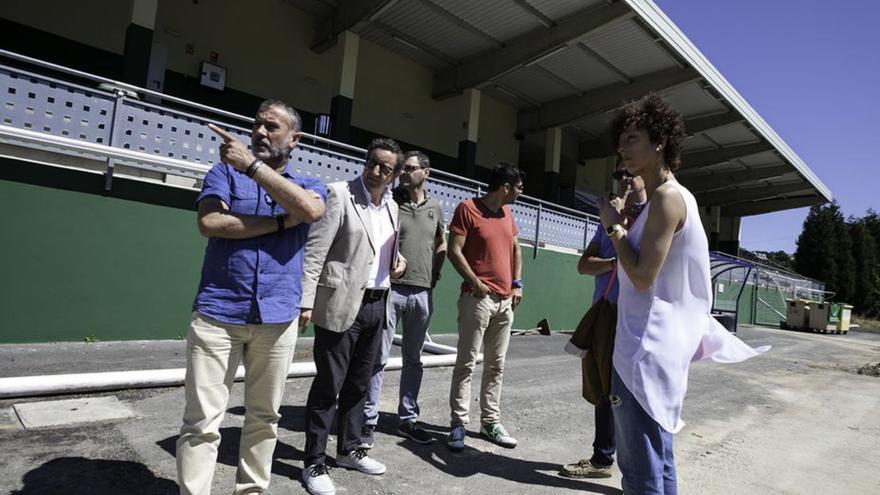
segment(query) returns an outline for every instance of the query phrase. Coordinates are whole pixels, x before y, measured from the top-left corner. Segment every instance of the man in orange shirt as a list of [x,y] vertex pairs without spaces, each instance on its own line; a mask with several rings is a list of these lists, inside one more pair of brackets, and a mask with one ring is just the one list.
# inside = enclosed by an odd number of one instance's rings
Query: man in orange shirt
[[503,447],[512,448],[517,445],[517,440],[510,436],[500,422],[500,402],[504,364],[509,341],[514,310],[522,299],[522,255],[517,239],[517,227],[509,207],[523,191],[524,173],[509,163],[499,163],[491,172],[487,195],[462,202],[457,207],[450,226],[448,258],[463,279],[458,305],[459,315],[459,333],[457,358],[453,374],[450,394],[451,422],[452,428],[446,445],[455,452],[463,449],[470,401],[471,378],[481,346],[485,344],[482,381],[480,392],[481,416],[480,436]]

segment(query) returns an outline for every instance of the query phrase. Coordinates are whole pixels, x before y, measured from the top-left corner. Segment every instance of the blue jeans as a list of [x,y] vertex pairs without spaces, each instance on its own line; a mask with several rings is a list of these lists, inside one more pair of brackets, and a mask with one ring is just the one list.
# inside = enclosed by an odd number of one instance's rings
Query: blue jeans
[[628,495],[677,495],[676,472],[673,451],[673,434],[663,429],[653,418],[648,415],[627,388],[615,371],[613,371],[610,400],[614,418],[618,465],[622,475],[623,492]]
[[369,385],[364,414],[364,424],[375,426],[378,421],[381,390],[384,378],[384,369],[388,361],[398,319],[402,316],[402,359],[403,363],[400,380],[398,413],[400,422],[408,422],[415,421],[420,413],[417,401],[423,374],[421,355],[429,325],[433,308],[432,304],[431,289],[404,285],[393,285],[391,290],[392,310],[389,316],[389,327],[384,330],[379,355],[376,359]]
[[614,464],[615,442],[615,428],[611,406],[608,397],[603,397],[603,400],[596,404],[594,408],[595,414],[595,427],[593,447],[593,454],[590,460],[593,464],[598,466],[609,467]]

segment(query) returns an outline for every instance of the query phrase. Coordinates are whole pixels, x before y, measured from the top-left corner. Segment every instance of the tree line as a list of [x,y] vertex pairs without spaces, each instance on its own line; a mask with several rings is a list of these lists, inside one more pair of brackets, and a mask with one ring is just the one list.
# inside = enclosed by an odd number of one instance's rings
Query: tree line
[[844,218],[836,201],[830,204],[811,207],[798,240],[794,260],[794,270],[805,276],[824,282],[827,290],[836,293],[832,300],[852,304],[856,313],[868,317],[880,317],[880,254],[877,249],[880,238],[880,215],[870,208],[864,216]]

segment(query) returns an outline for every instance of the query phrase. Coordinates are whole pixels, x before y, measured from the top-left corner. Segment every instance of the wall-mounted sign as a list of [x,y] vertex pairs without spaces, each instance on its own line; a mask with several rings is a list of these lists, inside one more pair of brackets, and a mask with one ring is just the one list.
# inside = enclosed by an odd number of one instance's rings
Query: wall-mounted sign
[[206,62],[202,62],[200,84],[221,91],[225,89],[225,77],[226,73],[225,68],[217,65]]

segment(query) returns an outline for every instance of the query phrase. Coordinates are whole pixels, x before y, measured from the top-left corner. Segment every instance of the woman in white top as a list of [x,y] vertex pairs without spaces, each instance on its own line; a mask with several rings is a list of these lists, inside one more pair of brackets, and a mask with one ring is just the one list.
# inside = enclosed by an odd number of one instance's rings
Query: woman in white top
[[739,362],[767,349],[754,350],[726,331],[710,314],[712,299],[708,245],[693,195],[676,181],[673,172],[678,169],[684,136],[684,125],[680,114],[657,94],[650,95],[621,109],[612,121],[611,136],[618,143],[618,152],[626,170],[644,179],[648,202],[644,211],[627,231],[620,226],[621,215],[606,198],[601,205],[601,220],[617,252],[620,284],[617,331],[613,361],[611,401],[615,423],[618,462],[623,476],[624,493],[673,495],[677,492],[672,436],[683,427],[679,413],[686,390],[689,363],[709,358],[719,362]]

